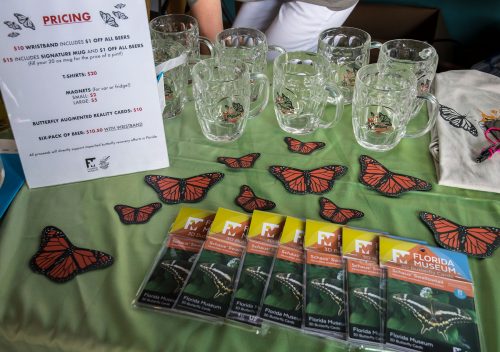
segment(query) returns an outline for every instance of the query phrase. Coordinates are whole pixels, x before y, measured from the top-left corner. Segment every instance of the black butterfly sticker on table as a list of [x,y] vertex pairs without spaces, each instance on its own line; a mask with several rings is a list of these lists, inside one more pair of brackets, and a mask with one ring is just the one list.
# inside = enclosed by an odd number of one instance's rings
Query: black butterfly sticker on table
[[118,4],[114,6],[115,8],[120,9],[125,7],[126,5],[122,3],[118,3]]
[[22,27],[18,24],[12,21],[4,21],[4,24],[10,28],[14,30],[22,30]]
[[12,38],[16,37],[20,35],[20,33],[16,32],[12,32],[7,35]]
[[14,15],[17,19],[19,23],[25,27],[30,29],[35,30],[35,26],[32,21],[28,17],[18,13],[14,13]]
[[442,118],[456,128],[460,128],[470,133],[474,136],[478,137],[478,132],[472,123],[472,122],[467,119],[466,115],[461,114],[451,108],[444,105],[439,105],[439,111]]
[[119,26],[116,22],[115,18],[109,14],[105,12],[101,11],[100,12],[101,17],[104,21],[104,23],[109,25],[113,27],[117,27]]
[[113,15],[119,19],[123,19],[122,20],[128,19],[128,16],[124,13],[120,11],[113,11]]

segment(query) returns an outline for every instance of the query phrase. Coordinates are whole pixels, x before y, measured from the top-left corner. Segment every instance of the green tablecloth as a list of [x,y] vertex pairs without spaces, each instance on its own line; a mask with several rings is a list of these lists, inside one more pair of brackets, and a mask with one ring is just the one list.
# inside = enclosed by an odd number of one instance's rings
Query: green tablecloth
[[[433,236],[416,215],[423,210],[433,212],[467,225],[500,226],[500,204],[499,195],[438,186],[435,171],[428,149],[429,137],[403,141],[392,151],[385,153],[371,153],[358,146],[352,132],[350,106],[345,110],[343,119],[338,126],[301,138],[327,142],[327,147],[309,156],[289,153],[283,140],[286,134],[278,128],[271,103],[259,117],[249,122],[242,139],[229,144],[211,143],[203,137],[195,116],[193,104],[189,104],[181,116],[165,123],[171,167],[165,169],[66,185],[30,190],[24,186],[10,207],[0,226],[0,351],[177,351],[240,351],[342,351],[337,343],[290,330],[273,327],[265,337],[230,326],[209,324],[188,318],[161,314],[132,308],[131,304],[137,290],[159,249],[180,205],[164,205],[148,224],[123,226],[112,207],[117,204],[142,205],[159,200],[156,194],[143,180],[145,174],[158,174],[179,177],[187,177],[206,172],[219,171],[226,175],[196,207],[213,210],[222,207],[240,210],[233,202],[242,184],[251,185],[258,195],[277,202],[276,213],[320,220],[318,195],[292,195],[267,171],[268,165],[277,164],[309,169],[329,164],[341,164],[349,167],[348,173],[337,181],[332,190],[325,195],[341,206],[363,210],[366,217],[351,223],[356,226],[377,229],[434,243]],[[115,256],[115,263],[109,268],[84,274],[65,284],[54,284],[43,276],[30,272],[28,262],[39,246],[41,230],[48,225],[54,225],[64,230],[75,245],[107,252]],[[476,287],[477,303],[482,329],[483,351],[500,351],[500,282],[498,274],[500,259],[500,250],[491,259],[470,261]],[[359,166],[358,159],[361,154],[371,155],[394,171],[405,173],[430,181],[434,186],[432,192],[410,192],[397,199],[386,198],[358,183]],[[240,156],[252,152],[263,153],[251,170],[231,170],[214,160],[219,156]]]

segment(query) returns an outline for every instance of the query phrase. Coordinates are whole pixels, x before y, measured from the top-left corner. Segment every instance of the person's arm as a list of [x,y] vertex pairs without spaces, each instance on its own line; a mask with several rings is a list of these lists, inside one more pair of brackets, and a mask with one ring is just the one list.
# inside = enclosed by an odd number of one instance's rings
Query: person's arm
[[195,0],[193,1],[189,1],[192,15],[196,18],[199,24],[200,30],[200,35],[207,37],[210,41],[214,42],[217,34],[223,30],[222,13],[221,4],[221,0]]

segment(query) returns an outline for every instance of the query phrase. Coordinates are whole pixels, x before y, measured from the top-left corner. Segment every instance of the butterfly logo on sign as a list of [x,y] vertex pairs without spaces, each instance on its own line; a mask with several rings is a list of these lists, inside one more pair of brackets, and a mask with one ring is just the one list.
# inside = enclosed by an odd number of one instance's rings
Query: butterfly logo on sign
[[397,264],[408,264],[408,262],[410,259],[410,252],[404,250],[394,249],[392,251],[392,262],[396,263]]
[[373,253],[373,242],[371,241],[359,240],[355,240],[355,252],[358,253],[362,254],[369,255]]
[[276,236],[278,231],[279,231],[280,225],[271,223],[265,223],[265,221],[262,225],[261,235],[262,237],[273,238]]

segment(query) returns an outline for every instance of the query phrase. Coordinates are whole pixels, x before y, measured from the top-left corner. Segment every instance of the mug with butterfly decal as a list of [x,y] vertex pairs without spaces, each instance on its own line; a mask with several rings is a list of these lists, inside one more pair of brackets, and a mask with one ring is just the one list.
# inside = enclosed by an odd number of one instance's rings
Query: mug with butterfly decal
[[[417,96],[417,79],[413,72],[406,68],[396,68],[381,64],[369,64],[361,68],[357,73],[352,105],[352,119],[354,134],[357,141],[364,148],[376,151],[387,151],[395,147],[403,137],[414,137],[415,135],[407,133],[406,129],[413,112],[413,101],[417,99],[424,99],[436,107],[440,105],[433,94],[427,93]],[[435,121],[435,116],[430,114],[428,124],[415,133],[421,135],[429,131]]]
[[[150,21],[149,25],[152,40],[159,39],[174,41],[182,45],[186,50],[190,71],[187,78],[187,83],[191,85],[191,72],[194,65],[196,63],[200,60],[200,44],[203,44],[207,48],[212,57],[214,52],[213,46],[209,39],[199,35],[199,28],[198,21],[194,17],[183,14],[169,14],[165,15],[159,16]],[[192,96],[187,96],[188,100],[192,100]],[[188,95],[190,95],[191,90],[188,90]]]
[[[434,47],[426,42],[410,39],[395,39],[386,42],[381,46],[378,58],[378,63],[384,64],[396,69],[401,68],[406,68],[412,71],[417,78],[417,96],[423,95],[429,92],[436,73],[438,62],[438,55]],[[421,109],[424,103],[423,99],[413,99],[412,106],[411,118],[415,117]],[[427,132],[421,131],[409,133],[408,137],[418,137]]]
[[366,32],[360,29],[351,27],[337,27],[324,30],[319,36],[317,53],[328,59],[330,64],[329,73],[329,81],[339,87],[344,97],[344,103],[347,104],[351,103],[353,94],[356,74],[361,67],[369,63],[371,49],[378,48],[382,45],[381,42],[371,41],[371,36]]
[[[309,134],[320,128],[330,128],[339,121],[343,112],[343,96],[340,90],[336,87],[327,83],[327,71],[329,67],[327,59],[320,55],[309,52],[300,51],[280,54],[275,60],[273,67],[273,91],[275,114],[279,125],[285,132],[296,134]],[[336,106],[336,112],[325,117],[324,111],[329,96]]]
[[266,75],[259,73],[251,73],[248,65],[242,61],[226,58],[210,58],[199,62],[193,68],[193,92],[197,117],[203,133],[206,138],[212,141],[223,142],[228,142],[236,140],[242,135],[248,119],[250,110],[251,90],[252,80],[259,82],[264,88],[261,93],[264,97],[258,107],[261,112],[268,103],[269,85]]
[[170,40],[154,39],[152,41],[153,56],[156,70],[161,105],[164,106],[162,114],[163,118],[167,119],[175,117],[181,113],[187,99],[186,93],[188,76],[187,53],[185,48],[179,44]]
[[[286,50],[276,45],[268,45],[265,34],[257,29],[249,28],[229,28],[217,34],[216,40],[214,45],[216,57],[232,58],[236,60],[241,60],[249,66],[251,73],[260,73],[265,74],[267,65],[267,56],[269,51],[276,51],[283,54]],[[249,114],[249,118],[253,118],[260,113],[259,106],[261,105],[257,99],[264,87],[253,82],[251,92],[251,109]]]

